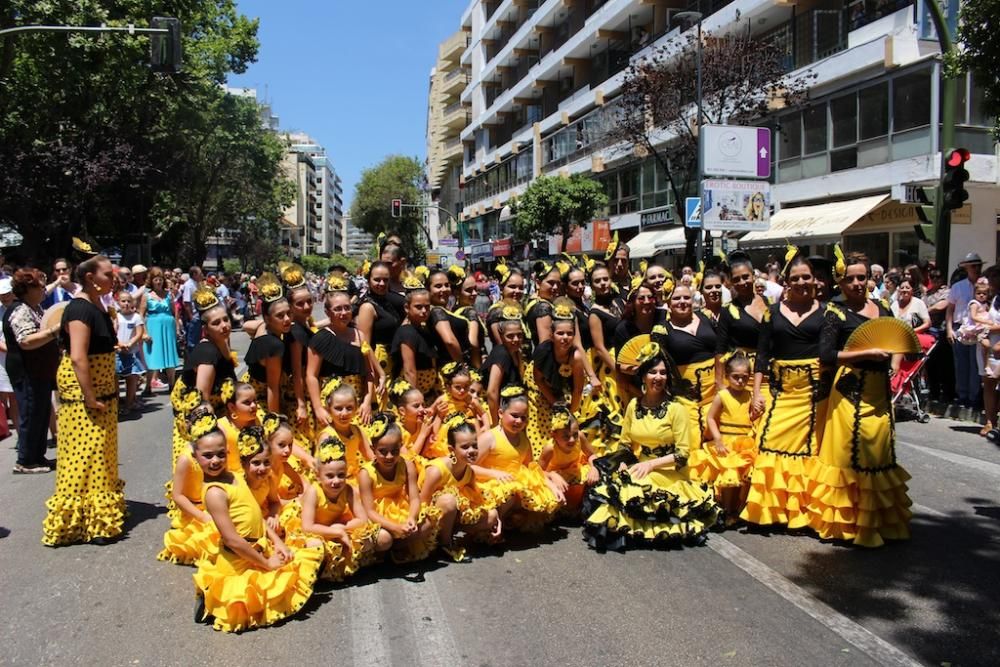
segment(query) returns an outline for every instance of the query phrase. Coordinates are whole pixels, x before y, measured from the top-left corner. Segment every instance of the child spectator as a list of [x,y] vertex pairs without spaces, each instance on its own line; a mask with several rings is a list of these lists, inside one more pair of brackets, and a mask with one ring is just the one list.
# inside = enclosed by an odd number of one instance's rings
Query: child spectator
[[128,414],[136,409],[136,394],[140,377],[145,371],[139,353],[139,345],[143,338],[145,329],[143,320],[135,310],[135,301],[133,295],[123,290],[118,294],[117,335],[118,341],[116,369],[118,376],[125,378],[126,388],[126,397],[125,404],[120,410],[120,415]]

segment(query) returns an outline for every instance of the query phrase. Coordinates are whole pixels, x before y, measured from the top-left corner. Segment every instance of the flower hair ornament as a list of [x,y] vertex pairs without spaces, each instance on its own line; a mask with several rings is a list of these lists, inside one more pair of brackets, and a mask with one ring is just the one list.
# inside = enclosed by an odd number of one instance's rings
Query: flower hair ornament
[[501,312],[501,317],[503,321],[521,321],[523,317],[521,306],[511,304],[503,306]]
[[846,259],[842,249],[839,243],[834,245],[834,252],[836,260],[833,267],[834,277],[837,282],[841,282],[846,274],[847,267],[846,264]]
[[365,259],[361,267],[361,272],[366,278],[370,277],[371,270],[372,266],[370,259]]
[[579,264],[584,271],[587,278],[589,279],[594,271],[598,266],[598,262],[588,255],[585,254],[580,257]]
[[662,286],[662,293],[667,300],[671,296],[673,291],[676,284],[675,278],[671,271],[666,271],[666,278]]
[[203,414],[193,421],[189,429],[189,434],[192,439],[197,440],[211,432],[218,430],[218,423],[216,417],[212,414]]
[[445,430],[447,432],[460,425],[467,422],[468,420],[465,414],[461,413],[452,413],[446,417],[442,424],[442,426]]
[[417,276],[420,280],[422,284],[426,285],[430,275],[430,271],[428,267],[424,265],[417,265],[413,270],[413,274]]
[[462,374],[469,374],[470,369],[464,362],[449,362],[440,368],[439,374],[446,383],[451,381],[456,376]]
[[569,427],[573,417],[571,412],[565,403],[555,403],[551,409],[551,431],[561,430]]
[[643,364],[658,356],[660,353],[661,348],[656,342],[649,342],[642,347],[639,351],[636,358],[639,365]]
[[575,320],[575,308],[571,300],[565,297],[561,297],[555,301],[552,311],[552,319],[559,320],[570,321]]
[[630,287],[626,301],[631,301],[634,297],[638,289],[643,285],[644,279],[644,272],[638,273],[632,275],[630,283]]
[[369,438],[373,442],[383,437],[389,428],[395,421],[395,417],[388,413],[381,412],[373,415],[371,423],[366,428],[366,432]]
[[469,369],[470,380],[474,383],[482,383],[483,379],[481,373],[474,369]]
[[619,245],[619,241],[618,232],[616,231],[613,236],[607,247],[605,254],[605,260],[607,261],[613,258],[616,252]]
[[264,438],[269,440],[278,430],[283,424],[287,424],[287,419],[282,415],[277,413],[267,412],[261,420],[261,426]]
[[572,263],[568,261],[564,260],[558,260],[553,264],[554,268],[558,270],[562,280],[566,280],[571,269],[575,267],[575,262]]
[[305,275],[302,267],[296,264],[282,261],[278,265],[278,271],[285,288],[289,290],[300,288],[306,285]]
[[501,389],[500,394],[501,398],[509,399],[521,396],[525,396],[526,392],[525,388],[519,385],[509,385]]
[[284,291],[280,282],[274,274],[269,273],[265,273],[260,276],[257,283],[259,292],[265,303],[273,303],[284,297]]
[[231,378],[226,378],[220,386],[219,393],[223,403],[229,403],[235,397],[235,381]]
[[511,275],[511,269],[506,263],[506,259],[501,257],[498,262],[494,270],[495,275],[498,277],[498,281],[501,287],[505,286]]
[[421,289],[425,289],[425,283],[415,274],[411,274],[404,277],[403,282],[403,288],[407,291],[412,291]]
[[454,285],[461,285],[467,277],[464,268],[456,264],[449,266],[446,272],[450,282]]
[[799,248],[789,243],[786,248],[786,252],[784,257],[785,263],[782,272],[783,275],[787,276],[790,265],[793,260],[799,253]]
[[192,296],[193,305],[201,315],[222,304],[215,293],[210,287],[204,286],[196,289]]
[[174,403],[174,408],[180,413],[186,415],[203,403],[203,398],[200,390],[195,387],[186,388],[179,394],[178,398]]
[[337,436],[328,436],[322,440],[319,446],[317,457],[317,461],[322,464],[338,461],[342,461],[346,459],[346,448],[343,442]]
[[324,283],[324,293],[347,292],[348,288],[348,283],[345,276],[335,273],[327,277]]
[[543,280],[554,269],[553,265],[540,259],[534,264],[532,273],[534,278],[538,281]]
[[408,381],[402,378],[398,378],[390,384],[388,391],[390,395],[396,397],[401,397],[409,391],[414,388]]
[[337,389],[341,386],[342,382],[340,378],[334,377],[328,380],[323,386],[321,392],[321,401],[325,404],[329,402],[330,397],[334,392]]
[[264,450],[264,436],[261,426],[251,425],[240,430],[237,441],[239,453],[242,459],[248,459],[258,455]]

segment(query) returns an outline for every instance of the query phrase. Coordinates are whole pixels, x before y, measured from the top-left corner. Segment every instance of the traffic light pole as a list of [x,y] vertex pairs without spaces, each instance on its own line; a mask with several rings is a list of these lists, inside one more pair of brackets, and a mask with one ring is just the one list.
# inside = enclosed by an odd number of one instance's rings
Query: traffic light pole
[[133,23],[120,27],[98,26],[47,26],[43,25],[27,26],[19,26],[0,30],[0,36],[26,32],[52,32],[75,33],[85,32],[102,33],[125,32],[131,35],[138,34],[161,34],[166,35],[171,32],[165,28],[152,28],[136,27]]
[[[945,170],[944,162],[949,151],[954,148],[955,134],[954,111],[957,95],[957,80],[944,73],[945,59],[955,51],[942,9],[937,0],[924,0],[936,30],[942,55],[942,77],[941,126],[940,130],[941,148],[941,164],[940,173],[943,177]],[[945,206],[943,200],[943,189],[939,178],[935,199],[937,216],[935,232],[936,266],[947,278],[950,270],[949,264],[951,213]]]
[[[461,224],[450,211],[439,206],[431,204],[415,204],[401,203],[400,208],[412,208],[424,210],[429,209],[434,209],[447,215],[454,224],[459,234],[460,248],[464,250],[464,236],[462,232]],[[432,244],[432,240],[429,229],[422,226],[424,232],[428,242],[428,250]]]

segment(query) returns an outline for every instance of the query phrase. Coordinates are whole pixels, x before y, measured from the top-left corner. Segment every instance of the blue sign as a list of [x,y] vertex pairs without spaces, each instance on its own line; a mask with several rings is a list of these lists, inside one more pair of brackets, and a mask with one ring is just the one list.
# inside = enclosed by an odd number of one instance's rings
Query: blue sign
[[701,228],[701,200],[697,197],[687,197],[685,200],[685,226],[689,228]]

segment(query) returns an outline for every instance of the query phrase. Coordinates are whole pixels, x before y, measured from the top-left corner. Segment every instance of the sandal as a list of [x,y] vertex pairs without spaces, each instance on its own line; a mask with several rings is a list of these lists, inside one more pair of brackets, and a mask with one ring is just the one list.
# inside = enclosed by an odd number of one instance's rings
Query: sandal
[[979,435],[984,437],[993,429],[993,425],[989,420],[984,425],[979,432]]
[[46,465],[42,465],[26,466],[21,464],[15,463],[13,470],[13,474],[43,474],[52,472],[52,469]]

